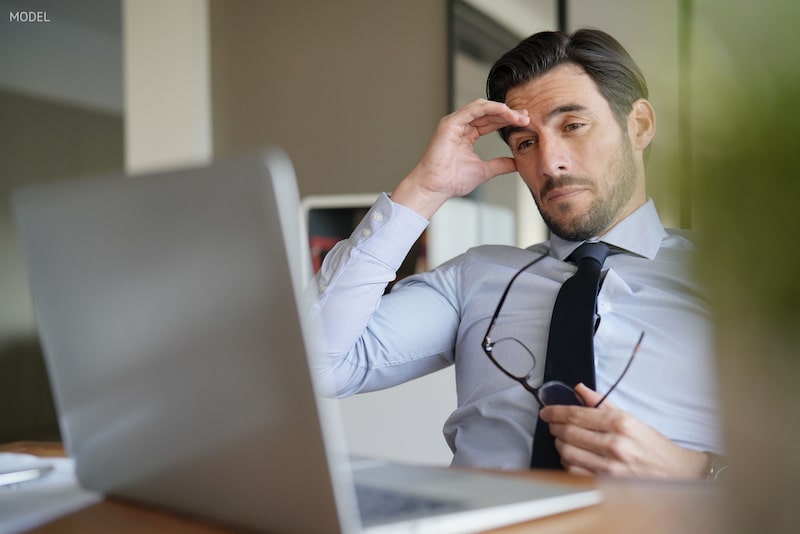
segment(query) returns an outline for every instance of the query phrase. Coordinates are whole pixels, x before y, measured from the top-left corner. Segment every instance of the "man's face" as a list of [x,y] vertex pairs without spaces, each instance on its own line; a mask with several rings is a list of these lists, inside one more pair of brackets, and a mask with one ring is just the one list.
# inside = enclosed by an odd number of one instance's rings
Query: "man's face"
[[506,96],[506,104],[513,109],[527,109],[531,118],[529,126],[510,129],[508,141],[520,175],[530,190],[544,220],[553,233],[565,239],[579,241],[602,234],[646,201],[641,153],[634,152],[628,128],[622,129],[607,101],[599,91],[595,83],[581,67],[573,64],[564,64],[533,80],[509,90]]

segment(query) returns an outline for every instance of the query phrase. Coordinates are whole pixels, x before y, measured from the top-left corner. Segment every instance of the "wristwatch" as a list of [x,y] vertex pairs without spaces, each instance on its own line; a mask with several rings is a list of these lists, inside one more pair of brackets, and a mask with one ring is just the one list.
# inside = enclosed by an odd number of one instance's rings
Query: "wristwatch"
[[719,482],[726,479],[729,471],[729,465],[724,457],[716,453],[709,451],[704,451],[704,453],[708,459],[708,466],[706,475],[706,479],[711,482]]

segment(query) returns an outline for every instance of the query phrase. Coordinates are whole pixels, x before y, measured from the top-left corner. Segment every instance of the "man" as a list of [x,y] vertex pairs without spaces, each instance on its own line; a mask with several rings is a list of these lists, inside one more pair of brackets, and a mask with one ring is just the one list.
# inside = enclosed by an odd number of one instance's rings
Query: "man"
[[[332,394],[340,396],[389,387],[455,363],[459,406],[445,424],[445,435],[454,454],[453,464],[519,469],[529,467],[538,417],[548,425],[564,468],[571,472],[685,478],[706,476],[710,458],[701,451],[720,450],[710,319],[702,294],[689,275],[692,244],[679,232],[665,230],[645,192],[644,153],[655,133],[655,114],[647,99],[646,83],[635,63],[614,39],[600,31],[580,30],[571,36],[547,31],[528,38],[497,61],[488,78],[488,100],[477,100],[443,118],[419,163],[389,196],[381,196],[353,234],[330,252],[315,282],[318,295],[312,313],[323,325],[321,373]],[[481,345],[499,298],[515,273],[537,256],[546,256],[516,279],[497,319],[497,338],[512,339],[531,353],[534,363],[530,384],[542,384],[551,314],[560,285],[577,270],[566,260],[583,241],[604,241],[612,249],[603,267],[594,338],[596,391],[578,383],[574,389],[587,406],[539,406],[530,392],[498,370]],[[504,246],[479,246],[430,272],[408,277],[382,297],[383,290],[432,215],[448,198],[464,195],[495,176],[518,170],[553,234],[551,241],[523,249]],[[513,156],[483,161],[471,150],[477,138],[499,130]],[[594,407],[622,372],[641,332],[647,335],[630,370],[606,403]]]

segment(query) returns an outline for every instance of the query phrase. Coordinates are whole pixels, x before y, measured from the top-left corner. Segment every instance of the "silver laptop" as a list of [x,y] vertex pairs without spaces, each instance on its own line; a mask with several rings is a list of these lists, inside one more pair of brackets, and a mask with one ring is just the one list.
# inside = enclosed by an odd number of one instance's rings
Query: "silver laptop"
[[75,460],[78,479],[89,489],[250,529],[278,532],[467,532],[490,528],[597,503],[602,498],[598,490],[574,488],[442,467],[419,466],[348,457],[331,403],[316,397],[311,369],[313,335],[304,321],[301,302],[305,255],[298,193],[291,164],[279,149],[255,156],[219,162],[207,167],[136,177],[113,177],[16,191],[12,201],[66,450]]

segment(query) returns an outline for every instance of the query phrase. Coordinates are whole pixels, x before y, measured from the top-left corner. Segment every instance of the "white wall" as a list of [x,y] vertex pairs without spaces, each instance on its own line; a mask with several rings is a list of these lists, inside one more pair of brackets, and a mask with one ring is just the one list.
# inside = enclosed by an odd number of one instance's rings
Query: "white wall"
[[190,164],[201,164],[212,159],[208,0],[173,0],[166,2],[151,0],[123,0],[125,91],[125,138],[126,172],[137,173]]

